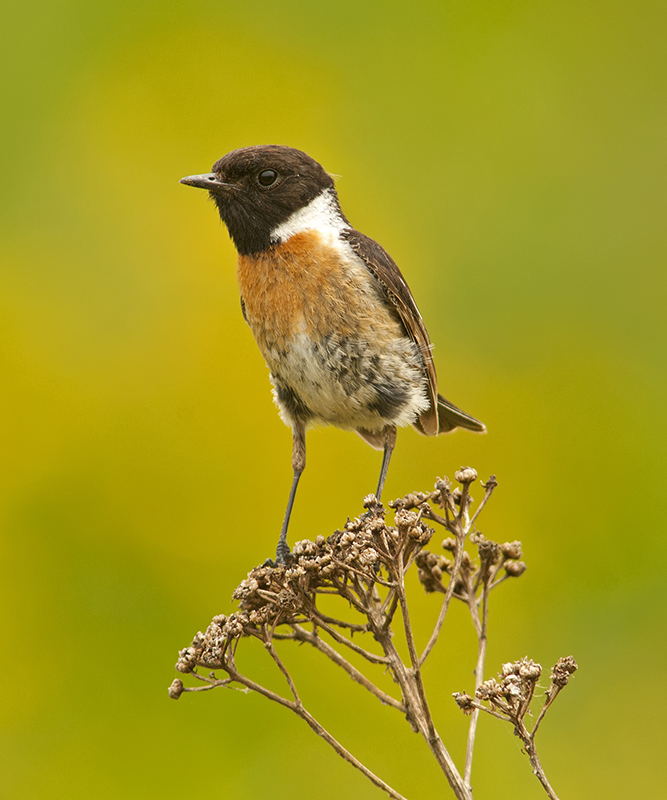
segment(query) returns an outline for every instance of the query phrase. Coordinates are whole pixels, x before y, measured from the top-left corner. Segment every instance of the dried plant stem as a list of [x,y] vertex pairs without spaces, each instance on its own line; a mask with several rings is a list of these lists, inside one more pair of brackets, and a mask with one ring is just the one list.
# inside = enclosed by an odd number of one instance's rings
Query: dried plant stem
[[[550,784],[542,767],[535,744],[535,735],[543,714],[541,714],[532,731],[528,731],[522,720],[517,718],[517,713],[505,704],[505,713],[501,713],[478,703],[473,701],[468,705],[477,713],[483,711],[499,720],[513,724],[515,733],[521,740],[525,751],[530,761],[534,774],[540,782],[551,800],[560,800]],[[543,706],[542,713],[545,710]]]
[[369,661],[373,663],[386,664],[388,659],[384,656],[379,656],[364,649],[341,634],[332,627],[323,621],[319,615],[313,613],[313,621],[324,630],[337,642],[344,645],[353,651],[362,656]]
[[[424,738],[441,768],[458,800],[472,800],[472,794],[462,778],[436,730],[426,697],[413,635],[405,592],[403,563],[401,558],[397,559],[395,580],[397,597],[401,610],[411,664],[409,669],[405,666],[388,632],[380,627],[374,631],[388,658],[390,667],[401,689],[407,711],[407,716],[411,724]],[[374,621],[374,615],[370,614],[371,625]]]
[[[449,582],[446,588],[445,594],[437,620],[430,638],[425,647],[419,660],[419,666],[422,667],[439,638],[454,591],[457,579],[460,574],[464,553],[465,533],[459,529],[455,531],[457,538],[457,548]],[[427,512],[424,516],[431,519],[438,517],[437,521],[449,527],[451,523],[445,523],[445,520],[437,514],[430,514]]]
[[[384,791],[395,800],[408,800],[377,776],[357,759],[326,730],[305,708],[300,701],[291,701],[274,692],[233,670],[227,669],[230,679],[263,696],[289,709],[306,722],[312,730],[333,748],[337,754],[361,772],[376,786]],[[219,685],[223,682],[215,682]]]
[[515,727],[515,731],[522,741],[524,746],[525,751],[529,758],[534,774],[539,780],[548,796],[552,800],[559,800],[558,796],[550,784],[540,762],[534,742],[535,729],[530,734],[521,720]]
[[425,701],[420,671],[406,668],[389,637],[382,642],[389,652],[392,671],[401,689],[407,711],[406,715],[413,728],[422,735],[447,779],[455,795],[458,800],[472,800],[472,795],[469,788],[465,784],[452,759],[435,728],[428,705]]
[[304,719],[314,732],[324,739],[340,756],[364,774],[374,785],[383,790],[392,798],[396,800],[405,800],[407,799],[378,777],[348,751],[311,716],[303,707],[293,709],[297,715]]
[[498,484],[495,475],[491,475],[484,486],[485,490],[485,495],[484,497],[478,506],[470,522],[470,527],[472,527],[485,506],[494,490]]
[[563,687],[552,684],[547,694],[547,698],[542,708],[539,713],[531,733],[532,738],[534,739],[538,729],[546,713]]
[[[488,576],[483,585],[482,594],[480,599],[482,604],[482,614],[480,619],[474,593],[470,599],[469,605],[474,621],[477,620],[476,628],[478,633],[478,656],[475,671],[475,693],[483,683],[484,668],[487,644],[488,608],[489,580]],[[479,715],[479,709],[475,709],[471,717],[468,734],[464,775],[464,779],[467,785],[471,786],[471,777],[474,747]]]
[[295,632],[293,637],[300,641],[308,642],[327,656],[335,663],[343,668],[350,676],[354,680],[375,695],[383,704],[391,706],[404,713],[406,709],[404,705],[383,691],[369,680],[365,676],[315,633],[310,633],[299,625],[292,625]]
[[291,676],[276,652],[270,634],[265,634],[264,645],[267,650],[283,675],[293,696],[295,704],[298,706],[302,705],[298,692]]

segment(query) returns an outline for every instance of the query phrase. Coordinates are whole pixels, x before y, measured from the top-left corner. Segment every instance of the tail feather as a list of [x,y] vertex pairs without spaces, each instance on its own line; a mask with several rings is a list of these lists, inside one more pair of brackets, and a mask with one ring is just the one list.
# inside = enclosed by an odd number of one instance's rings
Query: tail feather
[[486,432],[486,428],[483,423],[460,409],[438,394],[438,405],[439,433],[450,431],[457,427],[463,428],[477,432]]

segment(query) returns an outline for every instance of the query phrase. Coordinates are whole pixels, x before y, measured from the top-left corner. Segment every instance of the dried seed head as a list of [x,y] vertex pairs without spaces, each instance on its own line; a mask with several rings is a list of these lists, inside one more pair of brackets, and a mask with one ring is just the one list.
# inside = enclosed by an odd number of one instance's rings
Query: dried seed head
[[446,562],[446,560],[428,551],[423,551],[416,556],[415,562],[418,568],[418,577],[426,592],[429,593],[437,591],[442,592],[444,591],[441,581],[443,571],[440,561]]
[[500,545],[500,548],[505,558],[513,559],[515,560],[521,558],[522,552],[521,541],[516,540],[512,542],[507,542]]
[[294,556],[299,556],[303,555],[310,556],[314,555],[317,551],[317,545],[313,542],[307,539],[296,542],[293,548],[293,552]]
[[471,536],[471,541],[477,546],[480,559],[485,568],[496,563],[500,558],[501,551],[500,547],[496,542],[486,539],[484,535],[479,532]]
[[466,693],[452,693],[455,701],[464,714],[469,715],[473,713],[474,709],[474,700],[471,696]]
[[371,508],[379,504],[375,494],[371,493],[364,497],[363,502],[363,508]]
[[508,662],[502,665],[501,672],[502,677],[507,677],[511,675],[518,676],[524,680],[535,681],[540,677],[542,669],[540,665],[527,657],[525,657],[514,662]]
[[386,526],[383,517],[377,516],[368,520],[367,529],[372,533],[377,533],[385,529]]
[[248,615],[242,612],[238,612],[229,616],[227,622],[222,631],[227,638],[237,638],[243,635],[243,629],[250,621]]
[[249,617],[250,622],[254,625],[260,625],[272,621],[275,617],[275,611],[273,607],[265,606],[264,607],[250,612]]
[[401,498],[389,502],[389,506],[395,509],[403,508],[406,509],[411,509],[422,506],[426,502],[429,500],[430,496],[428,493],[420,492],[411,492]]
[[446,550],[451,552],[455,552],[457,544],[455,538],[446,538],[442,543],[442,548]]
[[527,570],[527,565],[522,561],[507,561],[504,566],[506,572],[508,576],[513,577],[520,577]]
[[498,482],[495,475],[491,475],[488,480],[484,483],[482,483],[482,487],[486,490],[492,490],[496,488],[498,484]]
[[464,484],[469,484],[473,482],[477,479],[477,471],[470,467],[463,467],[455,473],[455,478],[459,483]]
[[522,681],[518,675],[510,674],[503,680],[502,685],[503,694],[507,699],[519,697],[522,695],[523,691]]
[[481,685],[476,691],[476,697],[481,700],[488,700],[490,701],[503,695],[503,691],[502,688],[494,678],[491,678],[481,684]]
[[539,680],[542,672],[542,668],[540,664],[533,661],[526,657],[519,662],[519,675],[525,680],[532,682]]
[[403,534],[407,533],[412,528],[416,525],[418,519],[418,515],[416,512],[404,509],[399,509],[395,514],[394,520],[399,531]]
[[428,593],[432,593],[438,590],[436,582],[433,578],[429,571],[418,568],[417,572],[418,578],[424,589]]
[[180,679],[174,679],[168,690],[169,697],[173,699],[179,699],[182,693],[184,688],[183,683]]
[[446,478],[438,478],[435,484],[434,501],[438,503],[439,507],[444,508],[446,507],[451,491],[451,485],[449,479],[445,477]]
[[183,673],[190,673],[196,665],[197,661],[197,654],[194,647],[187,647],[179,652],[179,658],[175,666],[176,670]]
[[551,680],[554,685],[561,687],[565,686],[568,682],[570,677],[578,668],[578,664],[572,656],[560,658],[552,670]]
[[434,487],[437,491],[447,493],[450,491],[451,484],[449,479],[445,476],[444,478],[437,478]]

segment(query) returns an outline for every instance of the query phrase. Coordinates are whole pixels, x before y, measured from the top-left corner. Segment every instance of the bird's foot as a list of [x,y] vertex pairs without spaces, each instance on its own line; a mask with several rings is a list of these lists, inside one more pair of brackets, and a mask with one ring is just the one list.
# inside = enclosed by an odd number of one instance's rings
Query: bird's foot
[[276,557],[275,561],[269,558],[264,562],[263,566],[274,568],[278,566],[287,566],[294,559],[287,542],[280,540],[276,549]]

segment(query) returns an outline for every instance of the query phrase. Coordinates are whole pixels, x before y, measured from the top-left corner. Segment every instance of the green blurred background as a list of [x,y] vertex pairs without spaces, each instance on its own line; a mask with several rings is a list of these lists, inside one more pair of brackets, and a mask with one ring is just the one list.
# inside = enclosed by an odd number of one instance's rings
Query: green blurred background
[[[182,175],[206,171],[226,151],[253,143],[284,143],[304,149],[336,174],[343,207],[353,224],[385,245],[407,276],[431,332],[443,394],[488,423],[487,437],[461,432],[435,440],[402,431],[387,485],[387,497],[431,487],[435,478],[468,463],[501,481],[481,528],[491,539],[522,539],[529,572],[503,588],[492,604],[488,677],[504,662],[528,655],[547,666],[572,653],[582,667],[540,733],[542,762],[561,797],[659,797],[667,792],[663,752],[665,700],[664,557],[665,373],[657,367],[665,348],[666,5],[658,2],[298,2],[100,2],[28,0],[4,7],[2,106],[2,484],[0,500],[3,657],[1,797],[14,798],[178,798],[192,794],[240,798],[382,797],[291,714],[255,695],[226,691],[167,700],[176,654],[215,613],[229,612],[232,588],[273,549],[291,479],[291,438],[272,405],[267,371],[239,311],[234,250],[205,195],[177,184]],[[310,710],[364,762],[410,799],[448,795],[422,743],[399,717],[303,647],[286,653]],[[292,523],[291,540],[328,533],[360,510],[361,497],[375,486],[381,456],[352,434],[324,428],[309,433],[309,460]],[[456,608],[449,636],[428,664],[427,677],[443,739],[460,760],[466,728],[450,692],[471,687],[475,648],[470,623]],[[544,796],[508,726],[482,719],[473,780],[477,798],[538,798]],[[439,601],[417,595],[418,633],[423,641]],[[244,662],[259,680],[273,680],[261,654],[251,648]]]

